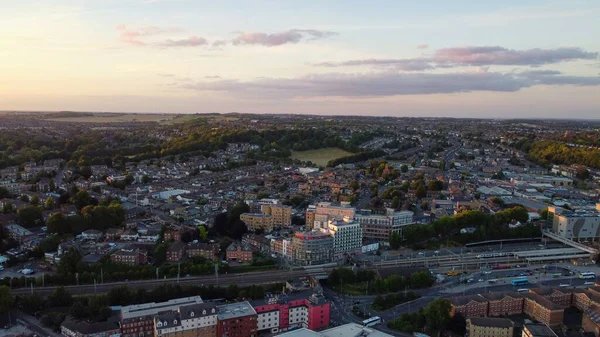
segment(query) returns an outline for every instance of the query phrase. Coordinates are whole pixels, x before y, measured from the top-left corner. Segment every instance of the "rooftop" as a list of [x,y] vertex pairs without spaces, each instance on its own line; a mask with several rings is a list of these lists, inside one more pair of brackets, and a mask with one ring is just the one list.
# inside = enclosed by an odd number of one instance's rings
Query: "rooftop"
[[242,302],[240,302],[229,304],[221,305],[217,307],[218,315],[219,320],[229,319],[246,316],[252,315],[256,315],[256,312],[247,300]]
[[121,307],[121,316],[123,320],[132,318],[150,315],[154,315],[159,312],[171,310],[176,310],[180,306],[194,304],[199,304],[203,302],[200,296],[195,296],[193,297],[181,298],[159,303],[153,302],[141,304],[127,306]]
[[529,336],[534,337],[557,337],[557,334],[552,331],[547,325],[539,323],[540,324],[533,324],[529,323],[531,324],[525,324],[523,330],[527,329],[529,332]]
[[471,324],[477,326],[490,327],[503,328],[507,328],[514,327],[514,323],[510,319],[504,318],[479,317],[472,317],[467,320]]

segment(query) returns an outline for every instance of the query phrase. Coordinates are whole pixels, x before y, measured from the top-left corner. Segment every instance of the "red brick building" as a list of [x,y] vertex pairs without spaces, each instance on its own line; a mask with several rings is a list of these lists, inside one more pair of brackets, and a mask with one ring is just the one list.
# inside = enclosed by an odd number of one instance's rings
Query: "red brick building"
[[184,243],[180,241],[175,241],[177,242],[172,243],[167,250],[167,262],[169,262],[173,263],[181,261],[183,259],[185,252],[185,248],[186,248]]
[[451,316],[459,312],[466,318],[471,317],[482,317],[487,316],[488,312],[488,300],[483,297],[479,295],[473,295],[471,296],[466,296],[451,298],[450,299],[452,305]]
[[569,289],[563,290],[559,288],[533,288],[529,291],[544,297],[545,298],[555,304],[563,308],[566,308],[572,306],[572,290]]
[[600,306],[593,305],[584,311],[582,319],[582,325],[583,331],[588,332],[592,332],[596,337],[600,336]]
[[218,316],[217,337],[254,337],[258,336],[257,313],[247,301],[223,305],[217,307]]
[[240,262],[251,262],[253,258],[253,252],[249,247],[240,245],[241,244],[233,243],[227,247],[226,252],[226,260],[234,260]]
[[517,314],[521,314],[523,311],[523,303],[524,299],[519,293],[515,292],[508,292],[504,293],[500,292],[494,293],[487,293],[481,294],[482,297],[488,300],[488,315],[493,317],[496,316],[505,316]]
[[208,243],[190,243],[186,248],[186,253],[189,258],[202,257],[208,260],[212,260],[216,258],[219,250],[219,245],[216,243],[212,244]]
[[111,254],[110,258],[113,262],[126,264],[129,265],[138,265],[147,263],[147,253],[145,250],[129,246],[130,247],[125,247],[118,250]]
[[540,295],[530,292],[522,295],[525,297],[523,313],[529,316],[533,319],[548,325],[549,326],[556,326],[562,324],[564,316],[564,308],[563,308]]

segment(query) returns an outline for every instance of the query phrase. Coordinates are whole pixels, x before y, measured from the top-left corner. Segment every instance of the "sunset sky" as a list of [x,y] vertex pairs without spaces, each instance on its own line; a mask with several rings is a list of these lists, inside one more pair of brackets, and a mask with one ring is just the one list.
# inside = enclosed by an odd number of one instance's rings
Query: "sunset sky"
[[218,112],[342,114],[412,116],[578,118],[600,118],[600,1],[512,1],[401,1],[236,0],[78,0],[14,1],[0,0],[0,110],[65,110],[88,111],[198,113]]

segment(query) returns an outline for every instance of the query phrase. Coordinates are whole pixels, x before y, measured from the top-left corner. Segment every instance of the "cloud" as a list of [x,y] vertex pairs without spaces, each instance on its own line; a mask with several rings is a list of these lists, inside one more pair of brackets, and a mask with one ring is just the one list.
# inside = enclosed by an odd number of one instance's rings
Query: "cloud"
[[497,46],[480,46],[478,47],[468,47],[446,48],[435,51],[432,55],[406,59],[362,59],[339,62],[327,62],[315,63],[316,66],[334,67],[353,66],[392,66],[399,70],[410,71],[418,71],[439,68],[450,68],[464,66],[482,66],[503,65],[530,66],[534,67],[576,60],[597,60],[599,52],[589,52],[579,48],[571,47],[567,48],[543,49],[513,50]]
[[478,91],[511,92],[538,85],[557,85],[600,86],[600,77],[563,76],[553,72],[540,72],[514,73],[505,74],[496,72],[473,72],[438,74],[418,73],[377,72],[373,73],[343,74],[339,73],[316,74],[295,78],[260,78],[253,81],[221,80],[180,85],[187,90],[225,92],[234,95],[248,96],[255,98],[335,97],[378,97],[404,95],[447,94]]
[[158,76],[163,77],[175,77],[175,75],[174,74],[166,73],[159,73]]
[[208,44],[208,41],[204,38],[203,38],[196,36],[190,36],[190,37],[182,39],[168,39],[159,44],[161,45],[159,46],[166,47],[193,47],[200,46]]
[[422,45],[418,45],[417,48],[418,49],[427,49],[429,46],[426,44],[420,44]]
[[596,52],[588,52],[580,48],[568,48],[542,49],[538,48],[525,50],[513,50],[498,46],[482,46],[478,47],[469,47],[447,48],[437,50],[433,58],[438,63],[446,63],[464,65],[513,65],[536,66],[582,59],[597,59],[599,54]]
[[220,79],[223,77],[219,76],[215,75],[216,76],[204,76],[205,79]]
[[116,30],[120,32],[119,39],[122,43],[128,44],[136,46],[144,46],[148,44],[141,39],[161,34],[172,33],[177,33],[182,31],[178,28],[162,28],[154,26],[149,26],[141,27],[137,29],[128,29],[126,24],[120,24],[116,26]]
[[303,40],[313,40],[326,38],[337,34],[333,32],[314,30],[307,30],[293,29],[277,33],[266,33],[262,32],[250,33],[241,33],[230,42],[234,45],[259,45],[272,47],[273,46],[278,46],[290,43],[297,43]]
[[361,59],[357,60],[353,60],[341,62],[325,62],[314,64],[317,66],[331,67],[354,66],[362,66],[366,65],[373,66],[382,66],[393,67],[396,69],[406,71],[421,71],[425,70],[434,69],[435,67],[431,65],[429,61],[425,59]]

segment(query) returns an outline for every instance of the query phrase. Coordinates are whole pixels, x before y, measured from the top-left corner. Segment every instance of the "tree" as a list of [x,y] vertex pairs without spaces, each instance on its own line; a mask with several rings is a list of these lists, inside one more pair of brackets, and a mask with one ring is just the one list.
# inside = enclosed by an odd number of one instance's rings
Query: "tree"
[[406,164],[402,164],[400,169],[402,173],[407,173],[408,171],[408,166]]
[[425,187],[421,184],[420,184],[416,190],[415,192],[415,196],[419,199],[420,199],[424,198],[427,194]]
[[400,235],[398,231],[396,231],[391,233],[389,240],[390,247],[395,250],[399,249],[401,245],[401,239]]
[[125,175],[125,180],[124,180],[126,185],[131,185],[135,180],[134,176],[131,174],[129,173]]
[[151,179],[150,178],[148,175],[143,175],[141,179],[141,181],[144,185],[145,184],[149,183]]
[[455,169],[456,167],[456,165],[454,161],[451,161],[449,168],[451,169]]
[[505,175],[504,175],[503,171],[500,171],[496,173],[492,176],[492,179],[500,180],[504,180],[505,179]]
[[445,171],[446,167],[446,162],[445,160],[441,160],[440,163],[439,168],[441,171]]
[[153,255],[156,265],[161,265],[165,263],[166,262],[167,252],[169,245],[166,243],[160,243],[154,248],[153,253]]
[[354,191],[358,189],[359,189],[360,185],[358,181],[356,179],[351,181],[350,186]]
[[66,216],[62,212],[58,212],[52,214],[46,222],[47,230],[50,233],[56,233],[60,235],[71,232],[70,224]]
[[40,202],[40,198],[36,195],[34,195],[30,200],[30,204],[34,206],[39,206],[41,201]]
[[62,275],[73,274],[77,273],[77,265],[81,259],[81,255],[78,250],[74,248],[70,248],[61,258],[58,264],[57,268],[57,272]]
[[497,197],[493,197],[491,200],[491,202],[498,206],[503,207],[505,204],[504,200],[501,198]]
[[443,190],[444,185],[442,181],[438,180],[431,180],[428,184],[428,189],[431,191],[439,191]]
[[48,306],[53,307],[60,307],[69,306],[72,304],[73,300],[71,294],[64,289],[65,288],[61,286],[56,289],[53,293],[48,296]]
[[0,286],[0,313],[4,313],[8,311],[8,310],[12,308],[13,300],[13,298],[12,293],[10,288],[6,286]]
[[547,220],[548,218],[548,208],[545,208],[539,211],[540,217],[543,220]]
[[208,233],[206,227],[204,226],[198,226],[198,234],[200,238],[204,241],[206,241],[208,237]]
[[81,302],[80,301],[76,301],[72,306],[70,311],[70,315],[74,318],[76,319],[80,319],[84,317],[85,315],[85,308]]
[[12,196],[8,189],[4,187],[0,187],[0,199],[6,198],[10,198]]
[[73,204],[80,210],[84,207],[90,205],[92,202],[91,197],[87,191],[85,190],[79,190],[72,199]]
[[450,320],[451,302],[447,299],[437,299],[429,304],[425,309],[426,323],[428,330],[438,331],[444,327]]
[[51,197],[47,197],[44,203],[44,207],[46,210],[50,210],[53,209],[54,205],[54,199]]
[[31,205],[17,211],[17,220],[20,225],[27,228],[38,226],[43,223],[43,218],[42,209],[36,206],[31,206]]
[[56,185],[54,179],[50,179],[49,182],[49,187],[50,191],[54,191],[56,189]]
[[4,204],[2,211],[5,214],[12,213],[14,210],[14,205],[12,203],[8,202]]
[[586,180],[590,178],[590,171],[585,168],[579,168],[576,173],[576,178],[582,180]]

